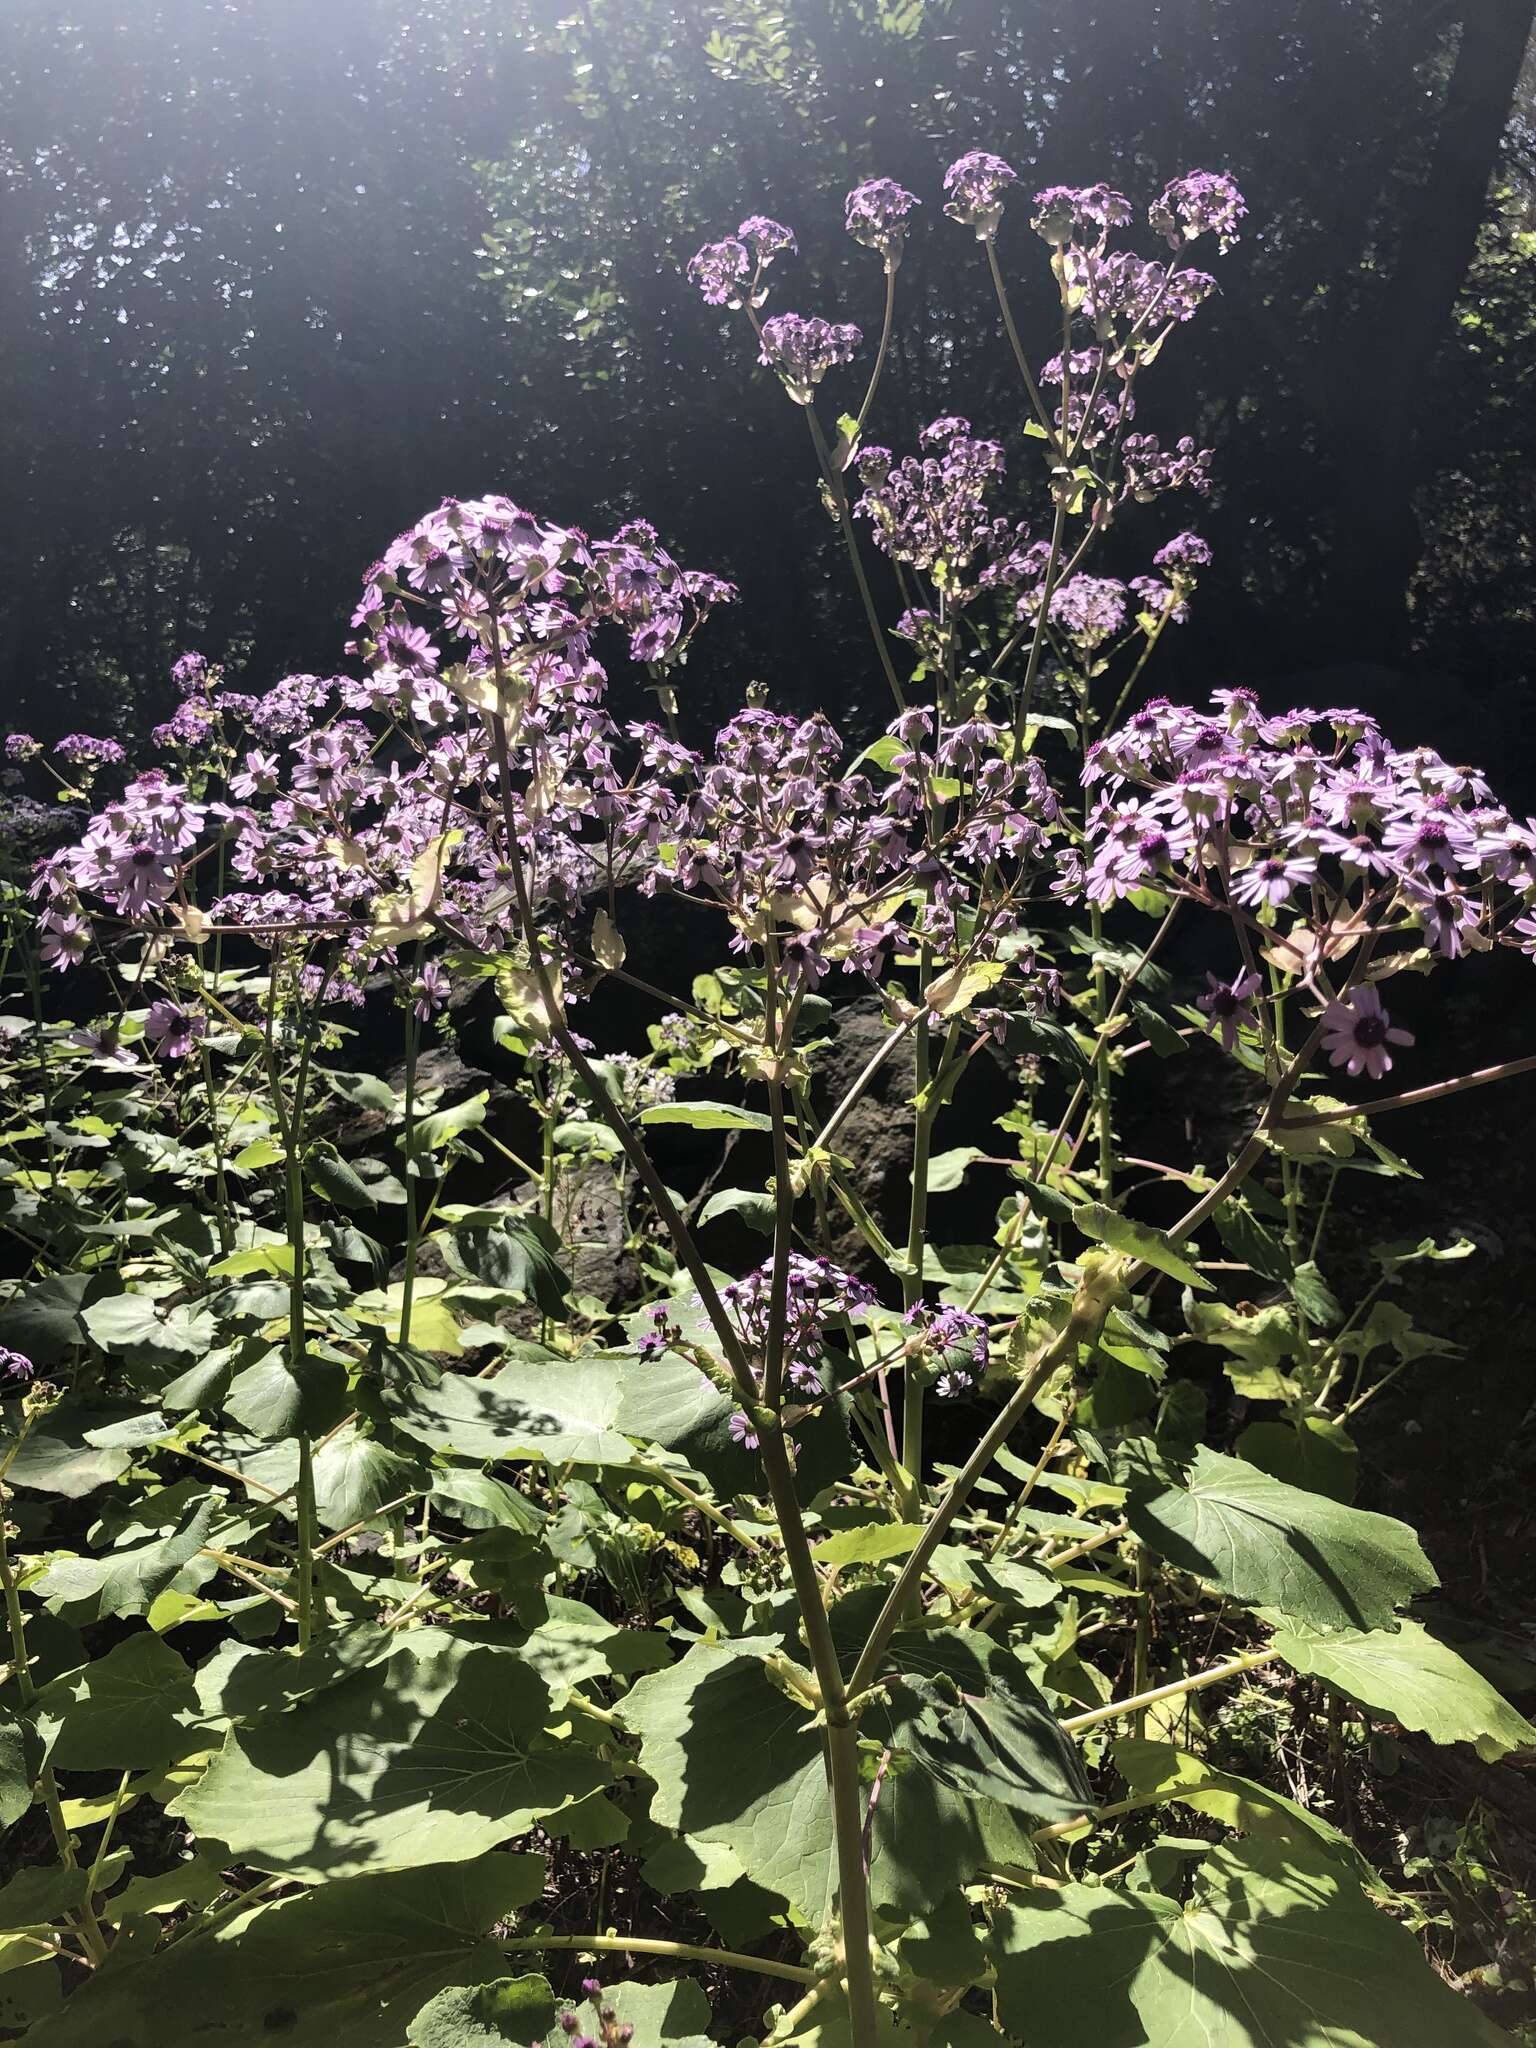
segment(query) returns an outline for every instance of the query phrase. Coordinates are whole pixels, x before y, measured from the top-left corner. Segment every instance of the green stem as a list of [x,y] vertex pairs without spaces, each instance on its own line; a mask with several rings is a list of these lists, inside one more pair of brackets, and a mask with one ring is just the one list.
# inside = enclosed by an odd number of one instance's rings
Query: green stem
[[[0,1488],[0,1586],[3,1590],[13,1672],[22,1709],[29,1709],[37,1697],[31,1676],[24,1617],[9,1548],[8,1512],[10,1501],[9,1489]],[[64,1818],[57,1783],[51,1764],[44,1764],[38,1784],[60,1862],[65,1869],[77,1868],[73,1841]],[[79,1909],[79,1937],[94,1963],[105,1961],[108,1947],[88,1895]]]
[[1141,1714],[1146,1708],[1206,1687],[1274,1660],[1275,1652],[1267,1650],[1237,1656],[1207,1670],[1061,1721],[1060,1726],[1068,1732],[1076,1732],[1109,1720]]
[[213,1157],[216,1198],[216,1222],[222,1256],[229,1257],[234,1245],[232,1214],[226,1176],[223,1137],[219,1117],[219,1105],[213,1077],[211,1057],[205,1040],[199,1039],[199,1048],[202,1077],[207,1097]]
[[906,701],[868,583],[842,477],[835,466],[823,432],[812,407],[803,408],[826,486],[833,503],[854,574],[864,612],[887,682],[899,711],[906,709]]
[[817,1985],[821,1980],[814,1970],[745,1953],[662,1939],[600,1934],[555,1935],[551,1934],[500,1939],[498,1946],[507,1953],[532,1953],[566,1951],[649,1955],[741,1969],[808,1986]]
[[[406,1239],[398,1340],[402,1346],[409,1342],[417,1264],[420,1222],[414,1146],[416,1081],[420,1034],[420,1023],[408,990],[405,1034],[406,1044],[403,1134]],[[421,947],[417,946],[417,963],[419,968]]]

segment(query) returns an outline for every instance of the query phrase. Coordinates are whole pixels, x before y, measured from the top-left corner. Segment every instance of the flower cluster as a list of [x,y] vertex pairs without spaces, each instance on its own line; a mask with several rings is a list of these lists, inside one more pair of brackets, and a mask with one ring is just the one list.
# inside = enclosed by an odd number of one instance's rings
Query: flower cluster
[[1005,160],[993,154],[980,150],[969,152],[951,164],[944,176],[945,212],[959,223],[973,227],[979,239],[988,240],[994,235],[1001,218],[1006,191],[1017,181],[1017,173]]
[[[620,2022],[615,2007],[602,2003],[598,2006],[596,2035],[591,2037],[582,2032],[579,2014],[571,2010],[562,2011],[559,2016],[559,2026],[570,2042],[570,2048],[628,2048],[635,2030],[632,2024]],[[598,1979],[583,1979],[581,1988],[586,1998],[595,2004],[602,1998],[602,1987]]]
[[704,246],[688,261],[687,276],[698,288],[706,304],[736,308],[763,303],[763,274],[778,254],[796,249],[795,237],[788,228],[763,216],[752,216],[740,224],[735,235]]
[[[875,1304],[873,1289],[824,1258],[791,1253],[789,1258],[784,1346],[784,1371],[787,1382],[798,1391],[813,1396],[821,1392],[827,1333],[831,1325]],[[748,1355],[759,1368],[770,1330],[773,1263],[769,1260],[742,1279],[721,1289]]]
[[833,324],[818,316],[785,313],[764,320],[760,332],[760,363],[778,372],[791,398],[800,405],[810,405],[817,385],[833,366],[851,362],[862,341],[861,331],[852,324]]
[[[1065,858],[1064,890],[1103,905],[1151,883],[1223,905],[1244,925],[1294,918],[1289,957],[1308,974],[1371,939],[1373,978],[1389,970],[1405,941],[1443,959],[1502,941],[1536,950],[1536,820],[1518,821],[1494,801],[1485,779],[1428,749],[1394,750],[1369,716],[1351,708],[1266,715],[1250,691],[1218,691],[1209,714],[1156,699],[1089,752],[1083,778],[1095,794],[1084,854]],[[1387,1069],[1386,1044],[1408,1042],[1389,1028],[1370,988],[1363,988],[1347,1020],[1336,1007],[1329,1029],[1348,1034],[1327,1048],[1375,1077]],[[1253,1021],[1254,978],[1249,973],[1228,984],[1214,980],[1202,1004],[1229,1047],[1238,1028]]]
[[988,1328],[982,1317],[956,1307],[936,1308],[921,1302],[906,1312],[905,1321],[917,1339],[917,1356],[934,1377],[934,1389],[941,1398],[953,1398],[978,1385],[986,1373],[989,1355]]
[[877,178],[862,183],[847,195],[845,203],[845,227],[855,240],[884,257],[888,269],[894,270],[900,260],[908,215],[922,202],[890,178]]

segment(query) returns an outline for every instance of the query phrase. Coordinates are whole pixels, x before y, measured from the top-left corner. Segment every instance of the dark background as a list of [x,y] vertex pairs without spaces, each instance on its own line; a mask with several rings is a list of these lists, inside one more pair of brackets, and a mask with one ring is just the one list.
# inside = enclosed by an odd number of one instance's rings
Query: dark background
[[[11,722],[50,736],[75,725],[133,737],[169,702],[168,663],[188,645],[224,660],[244,687],[335,666],[363,565],[439,496],[499,490],[592,530],[643,512],[685,560],[738,578],[746,602],[713,627],[687,678],[699,713],[733,708],[750,676],[784,706],[819,704],[859,725],[882,716],[883,691],[815,495],[802,422],[679,274],[692,248],[760,208],[797,227],[803,258],[782,269],[777,304],[878,325],[879,263],[841,233],[841,194],[860,176],[894,175],[923,196],[876,437],[901,447],[925,417],[955,407],[1006,435],[1020,408],[975,241],[940,214],[941,171],[964,148],[995,148],[1033,183],[1110,179],[1143,203],[1184,167],[1230,169],[1250,198],[1249,234],[1220,268],[1222,292],[1158,365],[1139,424],[1216,446],[1217,496],[1196,517],[1218,551],[1193,625],[1160,654],[1156,685],[1176,696],[1239,680],[1316,701],[1365,700],[1396,732],[1496,766],[1507,795],[1536,801],[1526,695],[1536,658],[1530,535],[1536,506],[1533,67],[1523,64],[1534,0],[991,0],[622,0],[267,0],[11,1],[0,59],[0,679]],[[1027,332],[1049,353],[1049,279],[1020,204],[1001,236]]]

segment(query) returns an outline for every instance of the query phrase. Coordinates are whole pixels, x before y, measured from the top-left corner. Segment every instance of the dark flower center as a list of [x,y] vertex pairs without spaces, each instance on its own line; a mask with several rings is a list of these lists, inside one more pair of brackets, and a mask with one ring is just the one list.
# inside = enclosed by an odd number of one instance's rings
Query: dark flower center
[[1386,1019],[1377,1014],[1365,1014],[1356,1019],[1353,1029],[1353,1036],[1357,1045],[1367,1049],[1380,1045],[1385,1041],[1387,1029]]

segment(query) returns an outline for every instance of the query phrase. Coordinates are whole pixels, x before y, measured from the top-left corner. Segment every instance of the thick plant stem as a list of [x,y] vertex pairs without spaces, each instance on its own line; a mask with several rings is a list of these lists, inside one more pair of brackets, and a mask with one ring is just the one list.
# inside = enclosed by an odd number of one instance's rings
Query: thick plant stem
[[805,407],[805,414],[825,484],[834,508],[853,570],[866,620],[887,682],[899,711],[906,709],[906,702],[868,582],[848,502],[847,492],[813,408]]
[[827,1726],[827,1742],[836,1842],[839,1907],[852,2036],[855,2044],[875,2044],[878,2028],[878,2010],[872,1968],[867,1874],[864,1861],[863,1822],[857,1738],[854,1726],[847,1720]]
[[[1138,1544],[1136,1556],[1137,1606],[1133,1650],[1132,1688],[1135,1695],[1143,1695],[1149,1688],[1153,1597],[1157,1575],[1151,1554],[1145,1544]],[[1144,1705],[1136,1709],[1132,1719],[1132,1735],[1138,1739],[1145,1738],[1147,1709]]]
[[201,1074],[207,1099],[214,1170],[216,1205],[216,1223],[222,1256],[229,1257],[234,1245],[230,1202],[226,1177],[223,1135],[219,1123],[218,1098],[213,1075],[211,1058],[205,1041],[199,1040]]
[[[1107,1202],[1113,1199],[1114,1155],[1111,1102],[1110,1046],[1105,1032],[1109,1017],[1107,972],[1096,960],[1093,970],[1094,1017],[1097,1033],[1093,1064],[1093,1099],[1097,1141],[1100,1199]],[[1096,947],[1102,938],[1102,911],[1096,903],[1091,911],[1091,935]]]
[[311,1441],[307,1432],[301,1432],[298,1438],[299,1467],[295,1495],[295,1512],[297,1528],[296,1591],[296,1615],[301,1655],[311,1648],[315,1632],[315,1552],[314,1548],[315,1502]]

